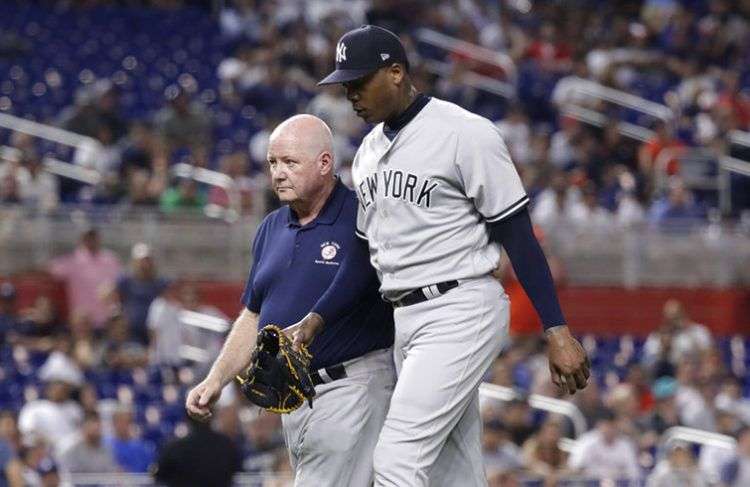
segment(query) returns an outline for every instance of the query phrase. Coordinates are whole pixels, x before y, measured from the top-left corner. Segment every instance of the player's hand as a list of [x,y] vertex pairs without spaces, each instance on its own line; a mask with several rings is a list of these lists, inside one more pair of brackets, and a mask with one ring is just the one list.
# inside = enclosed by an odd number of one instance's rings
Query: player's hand
[[564,393],[574,394],[578,390],[585,388],[590,374],[590,363],[585,351],[577,339],[573,337],[567,326],[558,326],[550,329],[545,332],[548,342],[548,356],[552,382]]
[[198,421],[206,422],[211,418],[213,406],[219,398],[223,387],[219,382],[210,378],[206,379],[194,387],[189,393],[186,399],[186,409],[190,417]]
[[309,346],[316,336],[322,331],[324,324],[324,320],[319,314],[311,312],[298,322],[284,329],[284,333],[293,341],[293,347],[296,351],[300,351],[300,345]]

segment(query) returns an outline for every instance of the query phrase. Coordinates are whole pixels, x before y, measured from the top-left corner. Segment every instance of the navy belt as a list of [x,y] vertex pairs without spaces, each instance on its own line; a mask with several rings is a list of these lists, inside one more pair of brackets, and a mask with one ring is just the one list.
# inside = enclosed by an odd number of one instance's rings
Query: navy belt
[[332,366],[323,368],[310,372],[310,376],[314,386],[316,386],[327,383],[347,377],[345,368],[343,364],[339,364]]
[[458,287],[459,283],[456,279],[451,281],[447,281],[413,290],[399,299],[390,302],[394,308],[413,305],[439,296],[456,287]]

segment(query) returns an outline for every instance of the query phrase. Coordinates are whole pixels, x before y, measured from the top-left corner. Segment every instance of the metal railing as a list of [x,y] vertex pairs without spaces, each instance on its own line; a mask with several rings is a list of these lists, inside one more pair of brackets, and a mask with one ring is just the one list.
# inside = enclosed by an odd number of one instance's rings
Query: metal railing
[[514,62],[510,56],[502,52],[495,51],[476,44],[471,43],[461,39],[449,36],[434,30],[425,28],[417,29],[415,36],[418,41],[473,60],[491,66],[500,68],[511,82],[514,82],[517,70]]
[[[563,415],[571,420],[576,438],[586,431],[586,422],[584,417],[580,410],[572,403],[562,400],[537,394],[531,394],[526,398],[530,407],[556,414]],[[480,397],[490,399],[506,402],[516,399],[522,398],[522,396],[512,388],[489,383],[481,383],[479,390]]]
[[[203,184],[220,188],[226,192],[229,204],[228,208],[224,208],[214,205],[206,205],[204,212],[208,217],[221,218],[230,222],[237,221],[241,212],[240,192],[231,177],[223,173],[209,169],[196,167],[185,163],[177,163],[170,168],[170,174],[174,177],[189,178]],[[102,148],[101,144],[95,139],[56,127],[29,120],[8,114],[0,113],[0,128],[23,133],[41,139],[86,151],[90,153],[95,153]],[[89,185],[98,185],[102,179],[102,175],[96,170],[60,160],[50,156],[44,156],[43,161],[44,170],[57,176],[77,181]],[[0,145],[0,160],[18,162],[21,156],[19,149]]]

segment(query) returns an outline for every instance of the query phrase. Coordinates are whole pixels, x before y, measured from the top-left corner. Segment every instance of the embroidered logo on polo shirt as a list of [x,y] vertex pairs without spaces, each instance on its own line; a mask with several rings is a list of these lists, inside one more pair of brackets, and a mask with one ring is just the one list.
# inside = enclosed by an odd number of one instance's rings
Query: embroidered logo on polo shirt
[[314,260],[316,264],[333,265],[339,265],[339,262],[332,261],[338,253],[340,246],[337,242],[333,241],[326,241],[321,244],[321,256],[322,260],[318,259]]

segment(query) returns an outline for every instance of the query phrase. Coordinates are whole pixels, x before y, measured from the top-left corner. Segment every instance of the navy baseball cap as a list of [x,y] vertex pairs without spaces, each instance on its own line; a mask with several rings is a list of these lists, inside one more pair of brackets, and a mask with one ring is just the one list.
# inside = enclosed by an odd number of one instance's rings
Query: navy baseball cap
[[392,32],[386,29],[372,25],[364,25],[343,35],[337,44],[335,55],[335,70],[317,84],[322,85],[342,83],[361,78],[385,66],[389,66],[393,63],[403,63],[408,69],[408,61],[404,47],[398,37]]

